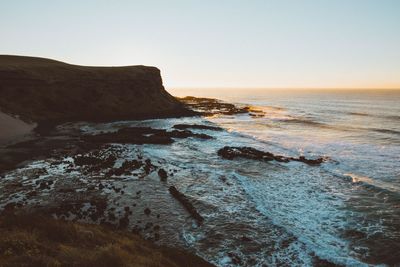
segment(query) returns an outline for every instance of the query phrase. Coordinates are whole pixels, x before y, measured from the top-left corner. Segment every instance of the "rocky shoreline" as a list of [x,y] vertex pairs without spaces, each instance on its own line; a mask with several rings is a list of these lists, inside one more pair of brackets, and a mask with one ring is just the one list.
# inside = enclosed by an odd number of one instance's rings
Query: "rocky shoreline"
[[[187,193],[187,189],[180,184],[181,173],[186,173],[185,169],[174,167],[165,160],[155,160],[144,153],[141,147],[170,147],[181,140],[189,139],[198,142],[211,142],[214,138],[210,133],[226,131],[215,125],[177,123],[168,128],[156,128],[145,126],[119,127],[115,129],[95,131],[83,131],[88,122],[62,124],[42,132],[36,139],[6,147],[0,151],[2,159],[0,186],[3,192],[0,198],[0,208],[3,213],[16,214],[34,211],[49,215],[58,219],[81,223],[99,224],[116,230],[133,232],[152,242],[165,245],[174,240],[174,245],[186,249],[190,252],[199,254],[199,250],[187,247],[176,227],[187,224],[196,232],[209,223],[209,208]],[[232,161],[236,157],[260,160],[274,160],[279,162],[300,161],[310,165],[322,164],[323,159],[289,158],[249,148],[232,148],[223,147],[214,154]],[[233,251],[226,254],[231,264],[241,266],[246,261],[250,264],[254,259],[242,259],[238,253]],[[227,104],[216,100],[207,100],[213,103],[213,116],[220,114],[226,115]],[[239,108],[229,103],[229,114],[248,114],[252,117],[250,108]],[[232,186],[230,181],[220,179],[225,186]],[[244,236],[241,239],[252,242],[251,238]],[[192,103],[196,102],[196,98],[189,98]],[[204,104],[204,98],[197,102]],[[191,104],[186,105],[191,108]]]

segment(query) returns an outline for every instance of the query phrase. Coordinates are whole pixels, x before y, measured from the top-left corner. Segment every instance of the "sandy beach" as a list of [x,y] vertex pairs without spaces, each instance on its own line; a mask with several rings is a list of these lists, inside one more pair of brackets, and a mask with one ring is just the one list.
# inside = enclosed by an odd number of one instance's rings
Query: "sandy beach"
[[0,111],[0,147],[12,143],[17,142],[30,137],[33,133],[33,129],[37,126],[34,124],[29,124],[23,121],[6,114]]

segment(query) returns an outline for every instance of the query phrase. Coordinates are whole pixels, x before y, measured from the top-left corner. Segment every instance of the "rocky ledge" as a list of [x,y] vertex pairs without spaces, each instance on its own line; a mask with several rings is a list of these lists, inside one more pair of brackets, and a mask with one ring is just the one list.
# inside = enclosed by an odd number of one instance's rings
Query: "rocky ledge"
[[326,161],[326,158],[308,159],[303,156],[297,158],[293,157],[288,157],[279,155],[275,155],[271,153],[258,150],[254,148],[248,147],[232,147],[226,146],[218,150],[218,155],[224,158],[229,160],[233,160],[234,158],[239,157],[256,160],[265,161],[275,161],[287,163],[287,162],[294,161],[302,162],[312,166],[319,165],[325,161]]
[[253,118],[264,117],[266,113],[261,109],[256,107],[245,105],[246,106],[237,105],[230,103],[225,102],[217,99],[209,98],[202,98],[190,96],[180,98],[176,98],[187,106],[186,107],[195,111],[204,116],[227,115],[247,114]]

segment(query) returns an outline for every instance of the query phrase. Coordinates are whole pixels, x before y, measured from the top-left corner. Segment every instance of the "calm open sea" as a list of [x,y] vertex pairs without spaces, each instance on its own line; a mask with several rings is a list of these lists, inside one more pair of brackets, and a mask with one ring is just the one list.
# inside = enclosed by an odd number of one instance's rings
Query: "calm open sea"
[[308,252],[337,263],[352,266],[382,263],[390,265],[400,264],[400,90],[285,90],[221,89],[170,89],[170,93],[176,96],[196,96],[216,98],[235,103],[253,105],[266,111],[266,117],[254,118],[244,115],[214,117],[207,119],[229,130],[231,137],[221,137],[221,144],[216,144],[216,149],[223,145],[245,145],[282,155],[314,157],[327,156],[330,160],[319,167],[311,167],[296,163],[290,163],[283,166],[257,162],[241,161],[230,169],[251,201],[260,213],[296,238]]

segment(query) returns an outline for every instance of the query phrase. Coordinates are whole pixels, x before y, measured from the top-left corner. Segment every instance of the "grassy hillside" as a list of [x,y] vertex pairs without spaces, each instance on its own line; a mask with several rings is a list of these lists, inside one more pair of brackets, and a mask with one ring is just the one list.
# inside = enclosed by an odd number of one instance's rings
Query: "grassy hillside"
[[98,267],[139,266],[169,267],[188,266],[213,266],[200,258],[185,252],[172,248],[158,247],[134,234],[129,232],[113,230],[100,226],[75,223],[62,221],[36,215],[9,215],[0,217],[0,266],[38,266],[70,266],[83,267],[94,266]]

